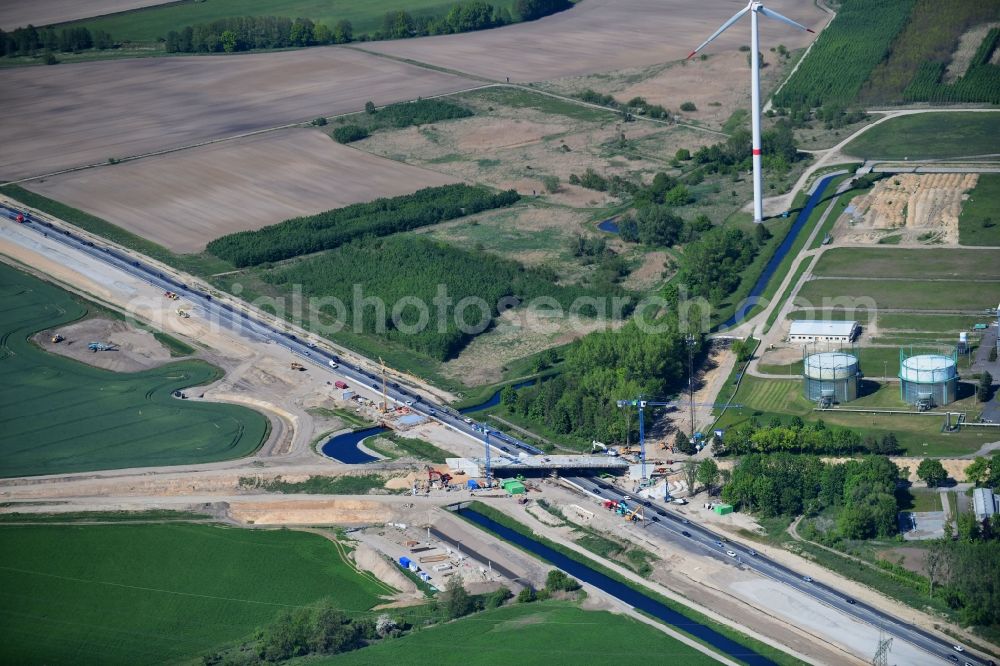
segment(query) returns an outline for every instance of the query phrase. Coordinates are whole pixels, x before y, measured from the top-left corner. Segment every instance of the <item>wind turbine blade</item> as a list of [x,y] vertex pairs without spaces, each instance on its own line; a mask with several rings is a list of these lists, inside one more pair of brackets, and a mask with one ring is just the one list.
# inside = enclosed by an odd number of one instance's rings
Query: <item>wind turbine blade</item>
[[689,59],[699,52],[704,47],[711,42],[732,25],[750,10],[750,5],[741,10],[726,22],[706,40],[688,55],[687,59]]
[[761,6],[759,12],[770,18],[778,20],[792,26],[811,33],[814,33],[814,31],[778,13]]

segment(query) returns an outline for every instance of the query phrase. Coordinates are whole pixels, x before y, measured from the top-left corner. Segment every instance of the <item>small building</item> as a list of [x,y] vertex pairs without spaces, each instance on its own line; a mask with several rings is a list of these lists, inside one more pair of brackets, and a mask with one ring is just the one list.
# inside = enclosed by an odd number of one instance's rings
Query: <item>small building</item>
[[859,325],[857,321],[800,320],[791,322],[788,339],[791,342],[825,342],[848,343],[854,340],[859,331]]
[[732,505],[728,504],[718,504],[713,507],[714,512],[719,515],[724,515],[732,513],[734,509]]
[[974,510],[977,521],[981,521],[998,512],[996,507],[997,499],[992,490],[988,488],[976,488],[973,492]]
[[502,482],[502,486],[506,492],[512,495],[522,494],[526,493],[526,488],[523,483],[515,479],[510,479]]

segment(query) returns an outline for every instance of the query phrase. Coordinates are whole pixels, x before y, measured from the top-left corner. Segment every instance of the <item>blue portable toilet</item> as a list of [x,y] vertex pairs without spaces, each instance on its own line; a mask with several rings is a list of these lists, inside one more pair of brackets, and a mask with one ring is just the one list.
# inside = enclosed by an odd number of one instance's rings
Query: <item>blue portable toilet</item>
[[401,567],[405,568],[409,568],[411,564],[411,560],[408,557],[402,556],[399,559],[399,563]]
[[467,489],[472,490],[479,489],[480,487],[476,480],[470,478],[467,482]]

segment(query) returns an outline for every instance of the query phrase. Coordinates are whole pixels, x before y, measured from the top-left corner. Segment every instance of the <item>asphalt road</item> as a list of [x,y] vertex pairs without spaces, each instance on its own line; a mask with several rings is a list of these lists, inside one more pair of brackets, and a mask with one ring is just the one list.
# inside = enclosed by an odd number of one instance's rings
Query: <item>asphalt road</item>
[[[953,648],[953,644],[860,602],[849,603],[846,595],[823,583],[805,580],[802,575],[738,544],[723,542],[721,536],[693,522],[685,523],[682,516],[650,501],[644,501],[651,510],[647,528],[654,534],[668,540],[686,539],[705,550],[705,555],[753,569],[766,576],[796,589],[859,620],[884,628],[885,632],[918,647],[948,663],[990,664],[987,659],[972,656],[967,650],[959,655]],[[73,232],[28,215],[25,224],[40,234],[44,234],[165,291],[176,291],[193,304],[192,313],[208,318],[246,337],[283,346],[302,359],[337,376],[372,387],[381,387],[381,378],[343,361],[336,355],[302,340],[298,336],[259,320],[253,314],[212,298],[210,294],[193,289],[163,273],[159,269],[109,246],[98,245]],[[386,389],[388,398],[400,403],[413,402],[411,409],[480,441],[490,439],[537,456],[542,451],[513,437],[473,422],[466,424],[465,417],[447,407],[428,401],[394,384]],[[581,476],[566,479],[599,497],[610,499],[625,499],[627,493],[603,482]],[[14,220],[20,212],[0,205],[0,214]],[[736,558],[726,556],[727,549],[736,552]],[[331,362],[338,364],[336,369],[329,366]]]
[[[881,626],[887,634],[916,646],[948,663],[955,663],[951,657],[958,659],[957,663],[988,664],[989,660],[971,655],[967,650],[960,654],[953,649],[954,642],[944,640],[850,597],[830,586],[815,580],[807,581],[803,575],[740,544],[724,541],[722,536],[673,511],[658,502],[642,499],[641,503],[645,505],[647,532],[669,541],[688,540],[695,550],[700,549],[709,557],[754,570],[771,579],[789,586],[823,603],[859,620],[874,626]],[[623,491],[602,481],[584,477],[573,477],[568,480],[600,498],[618,501],[630,496]],[[635,507],[635,500],[625,500],[631,506]],[[727,551],[735,552],[736,557],[728,557]]]

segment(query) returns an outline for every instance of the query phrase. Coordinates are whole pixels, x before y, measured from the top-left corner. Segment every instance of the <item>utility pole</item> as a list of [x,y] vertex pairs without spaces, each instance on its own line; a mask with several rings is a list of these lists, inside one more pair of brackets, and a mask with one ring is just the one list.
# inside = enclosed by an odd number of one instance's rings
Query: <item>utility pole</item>
[[693,334],[687,334],[686,341],[688,350],[689,372],[689,399],[690,435],[691,441],[694,442],[695,428],[694,410],[693,389],[693,353],[695,341]]
[[879,630],[879,641],[878,646],[872,661],[872,666],[888,666],[888,655],[891,649],[892,637],[885,638],[883,629],[880,625]]

